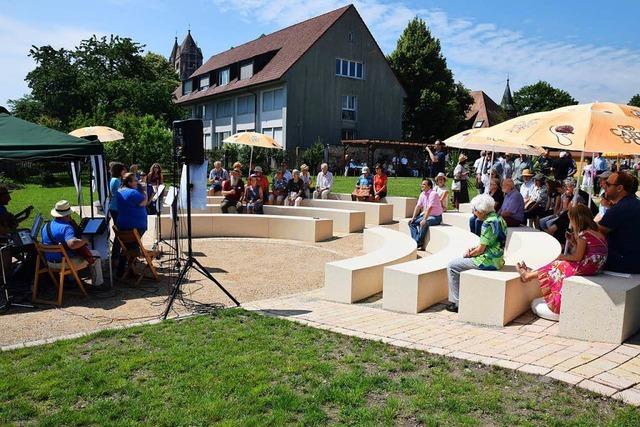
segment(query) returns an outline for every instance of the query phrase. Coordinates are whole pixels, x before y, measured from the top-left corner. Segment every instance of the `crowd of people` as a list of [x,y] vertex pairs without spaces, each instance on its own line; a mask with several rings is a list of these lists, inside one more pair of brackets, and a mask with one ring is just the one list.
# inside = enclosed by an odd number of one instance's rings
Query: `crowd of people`
[[[523,282],[538,279],[544,297],[531,304],[535,314],[551,320],[558,320],[563,280],[574,275],[593,275],[605,270],[626,274],[640,274],[640,248],[637,244],[640,238],[640,201],[636,195],[639,180],[629,171],[618,170],[597,154],[584,174],[592,178],[578,188],[574,177],[578,170],[570,153],[560,152],[556,159],[547,151],[537,162],[538,173],[534,173],[531,159],[524,155],[518,156],[500,155],[492,157],[492,153],[482,153],[470,171],[466,166],[467,156],[461,154],[453,174],[453,204],[457,208],[468,199],[468,179],[475,175],[475,184],[480,194],[471,200],[472,214],[469,220],[469,230],[480,237],[479,245],[466,251],[462,257],[451,261],[448,266],[449,288],[449,311],[458,311],[460,273],[468,269],[499,270],[504,266],[504,253],[508,227],[530,226],[554,236],[564,248],[563,253],[551,263],[535,271],[522,262],[518,263],[517,268]],[[409,224],[412,236],[418,247],[424,247],[424,239],[429,227],[442,223],[442,209],[438,201],[438,194],[431,179],[425,179],[417,205]],[[598,194],[599,204],[592,198],[590,193]]]

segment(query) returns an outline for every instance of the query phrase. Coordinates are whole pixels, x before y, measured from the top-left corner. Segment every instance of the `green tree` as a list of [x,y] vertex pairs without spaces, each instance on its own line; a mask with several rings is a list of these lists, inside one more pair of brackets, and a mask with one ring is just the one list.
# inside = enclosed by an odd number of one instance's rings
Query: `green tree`
[[519,114],[528,114],[538,112],[548,111],[565,106],[578,104],[578,101],[573,98],[568,92],[551,86],[548,82],[543,81],[539,81],[532,85],[524,86],[513,94],[514,103]]
[[453,77],[442,54],[439,40],[432,35],[423,20],[416,16],[408,25],[399,39],[396,48],[388,57],[389,63],[407,92],[404,108],[403,125],[405,137],[414,140],[429,140],[447,137],[462,128],[466,114],[473,101],[470,95],[461,83],[455,83]]
[[325,148],[320,138],[318,138],[312,146],[304,150],[302,157],[302,161],[307,164],[312,174],[319,171],[319,167],[323,160],[324,156],[324,152]]
[[628,105],[639,107],[640,107],[640,93],[635,95],[629,100]]

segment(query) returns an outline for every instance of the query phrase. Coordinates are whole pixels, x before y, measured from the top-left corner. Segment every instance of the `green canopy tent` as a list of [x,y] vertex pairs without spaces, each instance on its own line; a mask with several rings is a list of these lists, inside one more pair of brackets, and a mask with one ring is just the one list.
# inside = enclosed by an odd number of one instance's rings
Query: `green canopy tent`
[[59,159],[72,160],[79,160],[91,156],[104,154],[102,142],[83,139],[20,119],[5,113],[0,113],[0,159],[15,160]]

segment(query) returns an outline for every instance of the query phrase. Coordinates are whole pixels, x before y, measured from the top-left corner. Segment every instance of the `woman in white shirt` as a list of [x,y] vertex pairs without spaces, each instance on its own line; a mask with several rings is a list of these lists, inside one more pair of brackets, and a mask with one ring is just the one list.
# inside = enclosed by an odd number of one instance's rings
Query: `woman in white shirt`
[[448,190],[446,186],[446,177],[444,173],[440,172],[435,178],[436,184],[435,190],[439,197],[444,211],[446,211],[448,207]]

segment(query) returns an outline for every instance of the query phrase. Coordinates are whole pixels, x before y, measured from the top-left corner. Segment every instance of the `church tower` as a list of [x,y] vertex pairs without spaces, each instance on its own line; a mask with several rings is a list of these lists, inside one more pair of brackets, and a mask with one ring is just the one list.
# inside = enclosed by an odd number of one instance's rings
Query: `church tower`
[[500,105],[507,115],[508,118],[513,118],[517,116],[517,111],[513,100],[509,82],[509,77],[507,80],[505,90]]
[[176,36],[169,60],[169,61],[173,66],[181,81],[187,80],[193,72],[203,64],[203,56],[201,50],[194,41],[189,30],[182,44],[178,45]]

